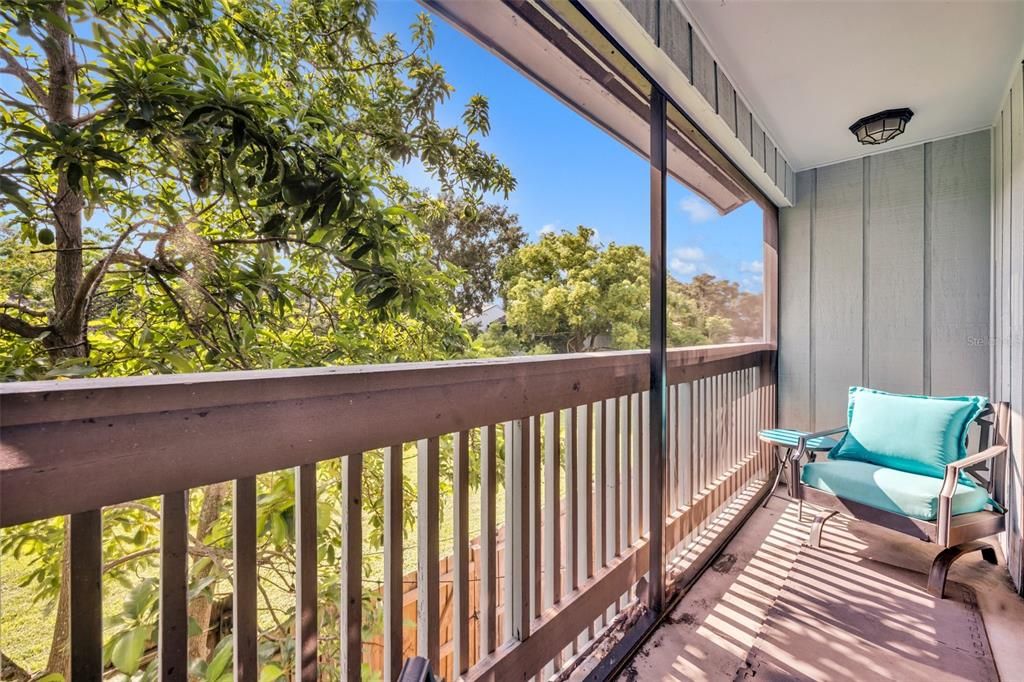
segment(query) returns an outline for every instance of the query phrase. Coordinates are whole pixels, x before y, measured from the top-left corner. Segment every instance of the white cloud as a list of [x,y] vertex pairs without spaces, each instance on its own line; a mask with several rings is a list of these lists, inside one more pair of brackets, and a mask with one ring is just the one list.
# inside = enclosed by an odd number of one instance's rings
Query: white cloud
[[676,249],[672,252],[669,265],[672,272],[679,277],[690,277],[699,271],[707,271],[704,262],[706,258],[705,254],[701,248],[693,246],[688,246]]
[[539,231],[539,235],[552,234],[556,231],[557,227],[557,223],[550,223],[543,225]]
[[695,263],[683,261],[679,259],[673,259],[670,264],[670,268],[674,274],[685,277],[695,275],[698,267]]
[[763,274],[764,270],[764,261],[756,260],[754,261],[745,261],[741,263],[739,268],[741,272],[759,275]]
[[696,223],[701,223],[709,221],[719,217],[717,210],[707,202],[695,196],[684,198],[680,203],[680,208],[688,217],[691,222]]
[[698,247],[682,247],[673,251],[673,257],[688,261],[701,261],[705,260],[705,255],[702,249]]
[[753,293],[760,293],[763,289],[763,281],[761,276],[747,275],[742,278],[741,285],[743,290]]

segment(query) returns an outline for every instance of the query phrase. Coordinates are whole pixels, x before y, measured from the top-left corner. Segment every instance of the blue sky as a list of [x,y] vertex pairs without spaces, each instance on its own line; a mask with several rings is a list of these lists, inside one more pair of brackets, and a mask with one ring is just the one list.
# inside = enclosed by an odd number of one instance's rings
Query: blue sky
[[[597,230],[600,241],[649,246],[648,163],[440,18],[434,17],[436,41],[431,57],[444,68],[455,93],[438,114],[444,124],[456,124],[469,97],[479,92],[489,99],[491,134],[481,144],[510,168],[519,183],[506,202],[533,240],[546,230],[573,229],[580,223]],[[750,291],[761,291],[762,225],[761,209],[751,202],[724,217],[681,184],[670,181],[667,201],[669,210],[669,256],[671,272],[684,281],[703,271],[739,282]],[[379,0],[375,28],[379,32],[394,32],[404,41],[409,38],[409,26],[424,8],[413,0]],[[409,178],[427,188],[431,185],[421,170],[409,169]]]

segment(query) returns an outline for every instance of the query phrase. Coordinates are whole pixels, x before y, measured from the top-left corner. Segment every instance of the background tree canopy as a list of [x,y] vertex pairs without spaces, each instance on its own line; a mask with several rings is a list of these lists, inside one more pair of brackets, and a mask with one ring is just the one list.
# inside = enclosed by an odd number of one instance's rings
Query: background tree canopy
[[[642,247],[598,244],[593,230],[580,225],[575,232],[546,233],[539,242],[522,247],[503,260],[498,269],[500,288],[506,307],[505,326],[493,326],[476,343],[480,354],[574,352],[599,349],[630,349],[646,347],[649,340],[649,257]],[[741,334],[760,335],[760,296],[739,291],[737,284],[706,275],[699,275],[686,285],[670,277],[668,288],[668,341],[671,347],[726,342],[738,334],[733,324],[744,327]]]
[[439,270],[454,270],[461,278],[453,293],[453,302],[463,318],[479,314],[484,306],[494,301],[499,292],[497,269],[500,262],[520,248],[526,241],[526,235],[516,216],[503,206],[496,204],[477,205],[473,202],[446,197],[443,211],[437,212],[423,222],[421,229],[428,237],[434,253],[433,260]]

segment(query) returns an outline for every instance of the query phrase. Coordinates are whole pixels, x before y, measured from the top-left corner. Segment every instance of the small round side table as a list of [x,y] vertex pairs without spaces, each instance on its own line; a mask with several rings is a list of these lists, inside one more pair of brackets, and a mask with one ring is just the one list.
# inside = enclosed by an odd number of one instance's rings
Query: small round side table
[[[787,429],[768,429],[759,431],[758,436],[759,440],[774,446],[778,467],[772,487],[762,506],[766,507],[772,496],[774,495],[793,450],[798,447],[800,438],[808,433],[803,431]],[[804,449],[808,453],[810,461],[814,461],[818,452],[828,452],[838,443],[834,439],[827,437],[817,437],[807,441]]]

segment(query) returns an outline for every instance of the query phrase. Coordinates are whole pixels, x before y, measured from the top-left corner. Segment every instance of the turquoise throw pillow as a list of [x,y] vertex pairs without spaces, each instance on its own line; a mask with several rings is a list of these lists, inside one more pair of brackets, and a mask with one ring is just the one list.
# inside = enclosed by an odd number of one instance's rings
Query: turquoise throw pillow
[[851,387],[849,394],[847,434],[830,454],[832,459],[861,461],[906,472],[942,478],[947,464],[966,456],[966,439],[969,425],[986,407],[988,400],[980,396],[938,397],[894,394],[861,387]]

